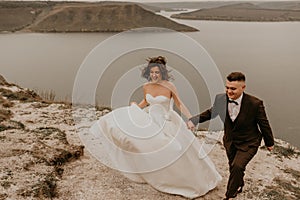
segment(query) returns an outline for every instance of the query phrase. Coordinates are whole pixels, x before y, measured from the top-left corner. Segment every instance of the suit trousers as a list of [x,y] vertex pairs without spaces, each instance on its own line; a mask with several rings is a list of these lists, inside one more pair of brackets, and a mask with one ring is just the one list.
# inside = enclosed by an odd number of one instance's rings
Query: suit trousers
[[249,151],[243,151],[239,149],[238,149],[232,144],[229,149],[226,149],[226,153],[228,158],[230,174],[228,182],[227,187],[226,197],[231,198],[229,197],[234,197],[237,193],[238,188],[244,186],[244,179],[243,181],[244,176],[244,172],[246,168],[246,166],[258,151],[258,147],[252,147],[247,150]]

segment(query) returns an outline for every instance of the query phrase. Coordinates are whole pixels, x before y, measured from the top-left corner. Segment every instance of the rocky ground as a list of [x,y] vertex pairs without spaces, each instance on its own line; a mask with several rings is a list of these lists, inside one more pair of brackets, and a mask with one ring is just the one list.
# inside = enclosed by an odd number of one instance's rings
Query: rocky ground
[[[108,108],[72,108],[69,104],[48,102],[43,100],[34,92],[6,82],[1,76],[0,78],[0,152],[1,156],[0,175],[0,199],[57,199],[68,200],[117,199],[172,200],[186,199],[184,197],[162,193],[145,184],[134,183],[125,178],[122,174],[103,165],[92,156],[83,145],[78,135],[79,131],[86,132],[94,120],[108,112]],[[245,177],[246,183],[243,193],[238,195],[237,200],[267,199],[278,200],[295,200],[300,199],[300,166],[299,151],[284,141],[277,140],[274,152],[268,152],[265,148],[261,148],[258,153],[248,166]],[[199,199],[208,200],[222,199],[225,192],[228,175],[227,161],[224,149],[220,141],[220,132],[210,134],[199,130],[197,139],[203,140],[208,144],[214,145],[210,155],[223,179],[218,187]],[[94,111],[97,115],[91,115]]]

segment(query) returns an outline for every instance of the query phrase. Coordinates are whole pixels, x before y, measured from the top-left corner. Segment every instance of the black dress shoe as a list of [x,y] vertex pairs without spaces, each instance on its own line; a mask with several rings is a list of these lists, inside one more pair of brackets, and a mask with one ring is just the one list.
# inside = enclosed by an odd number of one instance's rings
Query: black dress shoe
[[234,198],[238,195],[234,195],[233,197],[227,197],[222,200],[228,200],[232,198]]

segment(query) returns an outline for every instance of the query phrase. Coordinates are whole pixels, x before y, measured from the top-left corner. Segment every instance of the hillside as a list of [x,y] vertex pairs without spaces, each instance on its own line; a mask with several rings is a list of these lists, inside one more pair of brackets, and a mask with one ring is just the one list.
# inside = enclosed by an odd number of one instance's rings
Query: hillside
[[221,6],[216,8],[210,8],[197,10],[192,12],[179,14],[175,14],[170,17],[175,18],[182,19],[201,20],[215,20],[238,21],[300,21],[300,10],[295,8],[289,10],[290,4],[262,4],[262,7],[251,3],[237,3],[237,4]]
[[[227,5],[233,5],[242,2],[232,1],[206,1],[182,2],[176,1],[178,2],[160,2],[146,3],[142,5],[146,5],[145,8],[155,11],[163,10],[182,9],[198,9],[211,8],[215,8]],[[259,1],[255,0],[257,1],[243,1],[243,3],[250,3],[254,5],[257,5],[262,8],[271,9],[292,10],[300,10],[300,1]]]
[[[89,134],[88,130],[95,120],[110,111],[108,108],[72,107],[68,104],[45,101],[33,91],[8,82],[0,75],[0,163],[0,199],[8,199],[20,200],[29,199],[78,200],[85,199],[94,200],[103,199],[112,200],[119,199],[170,200],[184,200],[185,198],[175,195],[166,194],[157,191],[147,184],[140,184],[130,181],[119,172],[109,168],[94,158],[79,138],[79,134]],[[245,185],[243,193],[239,194],[236,200],[281,200],[285,199],[296,200],[300,198],[300,166],[299,151],[284,141],[276,140],[275,150],[271,153],[262,147],[247,168],[245,179]],[[206,195],[196,199],[203,200],[222,199],[225,193],[228,174],[227,158],[222,143],[222,132],[209,133],[202,131],[197,131],[197,139],[212,148],[209,154],[223,178],[220,184],[213,190]]]
[[196,29],[180,24],[149,11],[134,3],[108,2],[90,3],[80,2],[41,2],[37,1],[25,2],[9,2],[2,1],[0,4],[0,31],[4,32],[5,31],[12,32],[16,31],[37,32],[118,32],[136,28],[149,27],[161,27],[178,31],[197,31]]

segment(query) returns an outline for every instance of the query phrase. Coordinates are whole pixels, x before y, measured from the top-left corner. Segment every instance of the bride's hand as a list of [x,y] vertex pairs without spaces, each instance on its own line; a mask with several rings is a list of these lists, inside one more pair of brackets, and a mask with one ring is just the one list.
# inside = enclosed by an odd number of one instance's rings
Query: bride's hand
[[186,122],[188,129],[189,129],[194,132],[195,130],[195,126],[191,120],[189,120],[188,122],[187,120],[187,124]]
[[137,106],[137,103],[135,102],[130,102],[130,105],[136,104]]

